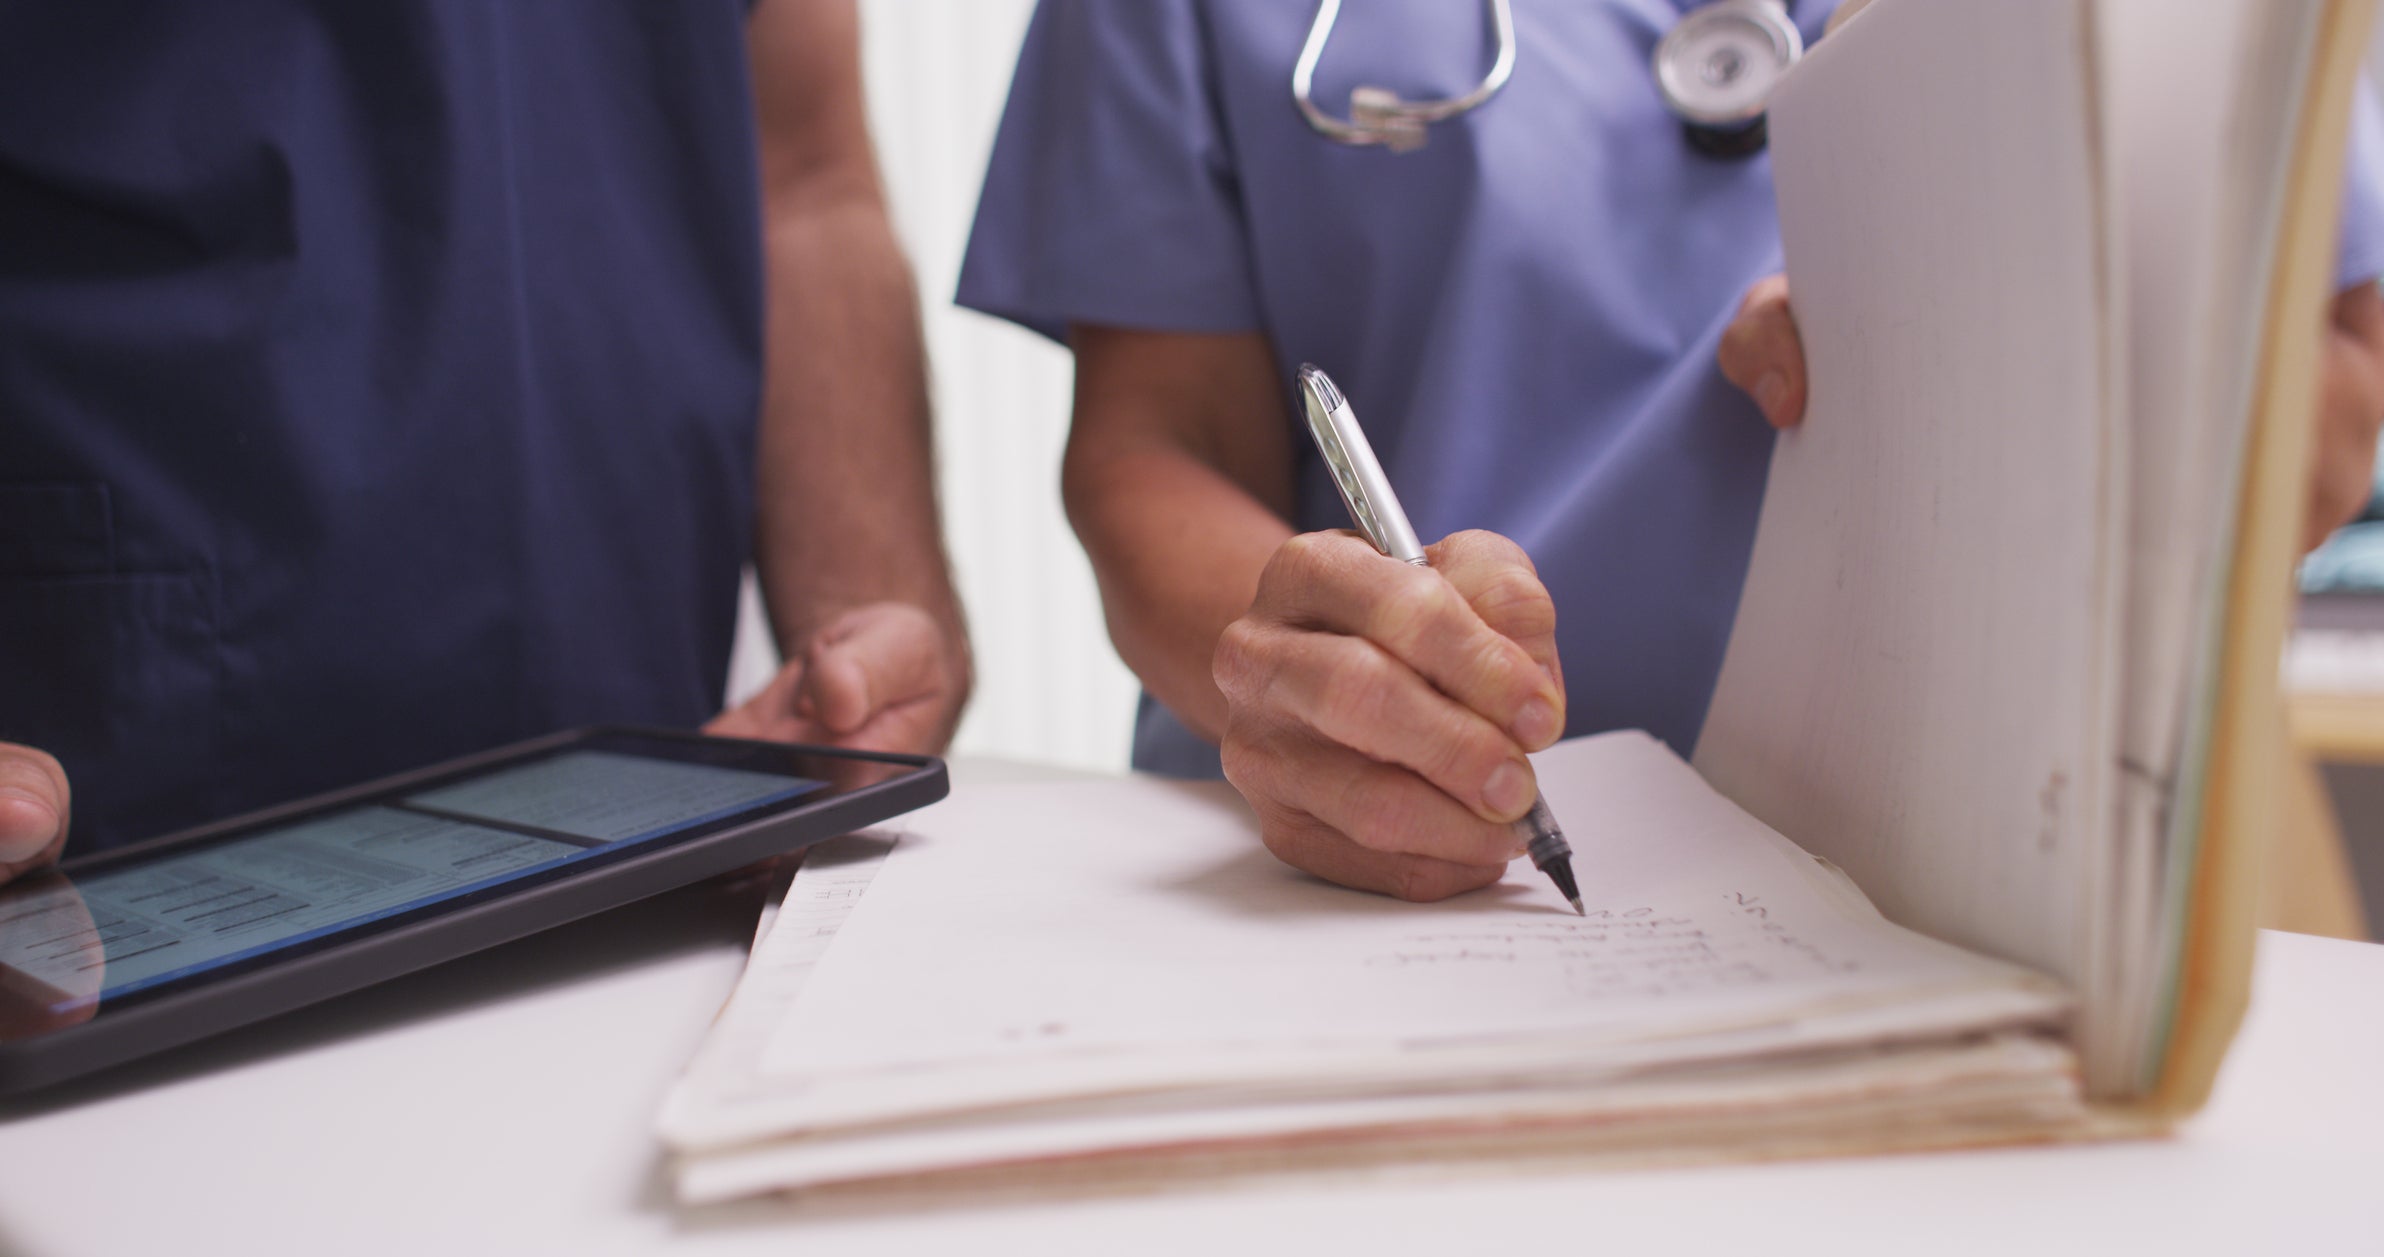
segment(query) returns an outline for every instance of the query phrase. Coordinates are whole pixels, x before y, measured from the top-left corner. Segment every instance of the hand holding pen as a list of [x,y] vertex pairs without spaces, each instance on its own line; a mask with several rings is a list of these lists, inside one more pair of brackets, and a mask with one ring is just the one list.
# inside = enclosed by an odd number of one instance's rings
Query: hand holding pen
[[[1440,899],[1495,882],[1526,844],[1516,825],[1532,814],[1539,791],[1525,754],[1554,742],[1564,727],[1564,695],[1556,656],[1554,607],[1520,547],[1491,533],[1464,532],[1417,550],[1430,567],[1386,561],[1373,543],[1344,532],[1295,536],[1270,559],[1251,609],[1226,629],[1215,656],[1215,678],[1230,707],[1223,745],[1226,773],[1256,808],[1268,848],[1290,864],[1336,882],[1417,900]],[[1396,495],[1380,495],[1388,510],[1376,523],[1396,514]]]

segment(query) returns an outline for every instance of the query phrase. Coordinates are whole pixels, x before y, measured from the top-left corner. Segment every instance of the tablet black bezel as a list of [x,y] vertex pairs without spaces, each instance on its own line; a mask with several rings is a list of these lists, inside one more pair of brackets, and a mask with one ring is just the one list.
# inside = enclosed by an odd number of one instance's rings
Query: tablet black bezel
[[944,765],[935,758],[718,738],[670,730],[606,727],[563,732],[67,862],[59,870],[70,877],[184,852],[336,810],[410,794],[574,750],[599,749],[780,773],[823,782],[824,788],[707,821],[680,832],[590,850],[586,857],[456,898],[442,900],[100,1002],[90,1020],[0,1044],[0,1095],[15,1094],[185,1043],[785,853],[934,802],[949,791]]

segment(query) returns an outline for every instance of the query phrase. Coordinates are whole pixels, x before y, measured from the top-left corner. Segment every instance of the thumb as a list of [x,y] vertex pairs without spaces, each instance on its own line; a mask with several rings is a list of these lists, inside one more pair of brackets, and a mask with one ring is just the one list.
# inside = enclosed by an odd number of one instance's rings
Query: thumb
[[806,652],[802,690],[814,717],[832,733],[840,736],[857,732],[885,709],[934,693],[940,684],[940,634],[933,620],[924,611],[906,604],[877,604],[852,611],[823,629]]
[[63,843],[69,816],[69,786],[64,772],[55,759],[38,749],[0,742],[0,865],[22,864],[52,857]]

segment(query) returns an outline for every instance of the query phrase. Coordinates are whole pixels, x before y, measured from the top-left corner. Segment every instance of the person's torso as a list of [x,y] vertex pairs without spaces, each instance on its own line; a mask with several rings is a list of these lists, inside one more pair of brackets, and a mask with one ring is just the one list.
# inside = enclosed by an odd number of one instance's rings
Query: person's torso
[[0,736],[59,753],[75,786],[75,849],[89,849],[565,725],[601,720],[692,723],[716,706],[750,526],[752,438],[760,374],[758,202],[740,0],[389,0],[243,0],[163,6],[89,2],[0,4]]
[[[1657,92],[1651,54],[1690,0],[1514,0],[1518,59],[1509,85],[1479,108],[1431,127],[1425,148],[1407,154],[1337,144],[1312,130],[1293,107],[1289,81],[1316,7],[1265,0],[1207,0],[1209,48],[1266,327],[1286,376],[1303,360],[1326,368],[1346,392],[1418,530],[1427,540],[1470,527],[1503,532],[1527,548],[1557,604],[1573,734],[1643,727],[1687,754],[1702,721],[1742,583],[1772,438],[1757,409],[1718,374],[1714,350],[1746,287],[1781,267],[1767,155],[1725,160],[1696,153]],[[1483,78],[1496,50],[1485,5],[1454,0],[1384,0],[1345,7],[1315,73],[1313,100],[1342,117],[1357,85],[1391,87],[1410,100],[1463,97]],[[1146,707],[1136,762],[1184,772],[1214,765],[1214,750]],[[1346,513],[1302,429],[1296,524],[1303,529],[1348,527]],[[1791,11],[1809,40],[1819,37],[1832,3],[1796,3]]]

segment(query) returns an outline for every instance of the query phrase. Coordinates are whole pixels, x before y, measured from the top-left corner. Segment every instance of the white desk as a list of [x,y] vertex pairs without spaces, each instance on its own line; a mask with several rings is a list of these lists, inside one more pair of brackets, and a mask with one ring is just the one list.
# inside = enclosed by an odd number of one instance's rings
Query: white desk
[[1187,1253],[1206,1257],[1287,1251],[1450,1254],[1982,1252],[2382,1252],[2384,1237],[2384,947],[2265,935],[2256,1007],[2211,1108],[2176,1141],[1662,1172],[1260,1186],[1136,1199],[829,1216],[774,1202],[683,1215],[667,1204],[649,1124],[659,1096],[738,974],[753,900],[699,888],[534,939],[194,1048],[168,1065],[119,1074],[71,1093],[74,1104],[0,1115],[0,1253],[57,1254],[791,1253]]

